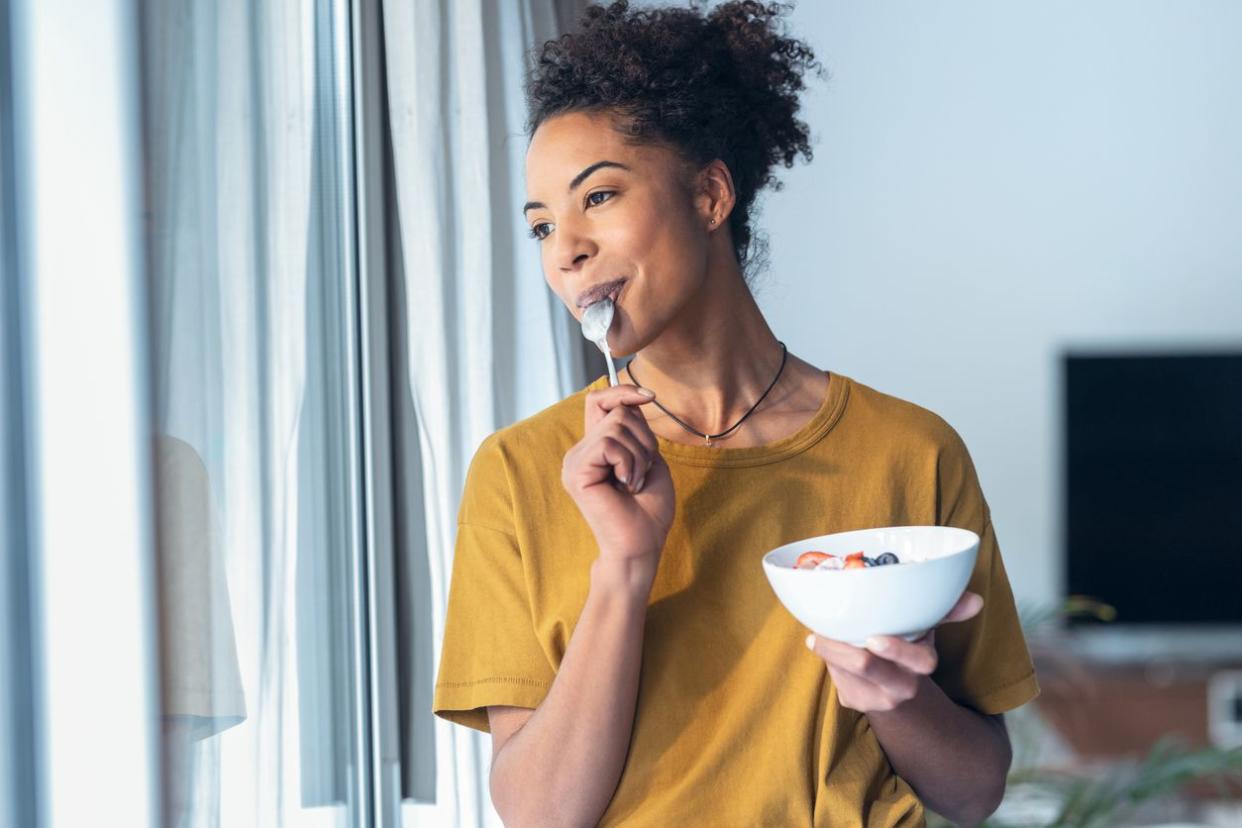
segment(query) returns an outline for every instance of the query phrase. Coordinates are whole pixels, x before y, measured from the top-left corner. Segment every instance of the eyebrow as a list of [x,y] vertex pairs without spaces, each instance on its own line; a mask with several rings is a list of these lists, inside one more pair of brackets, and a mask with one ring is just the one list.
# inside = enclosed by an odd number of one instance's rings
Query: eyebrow
[[[580,172],[571,182],[568,188],[568,192],[572,194],[589,176],[599,169],[609,167],[614,167],[627,171],[631,171],[629,167],[621,163],[607,160],[602,160],[591,165]],[[544,208],[547,206],[541,202],[531,201],[525,204],[523,208],[523,215],[531,209]]]

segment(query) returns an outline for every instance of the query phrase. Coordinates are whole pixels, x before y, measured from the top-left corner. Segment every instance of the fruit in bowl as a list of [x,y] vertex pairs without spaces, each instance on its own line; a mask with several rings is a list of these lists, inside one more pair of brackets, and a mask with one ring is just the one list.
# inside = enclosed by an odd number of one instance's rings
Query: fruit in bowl
[[969,582],[977,557],[979,536],[970,530],[939,526],[902,526],[858,530],[813,537],[778,546],[763,557],[763,569],[776,595],[793,616],[819,636],[862,646],[870,636],[891,635],[914,641],[941,621],[962,595]]

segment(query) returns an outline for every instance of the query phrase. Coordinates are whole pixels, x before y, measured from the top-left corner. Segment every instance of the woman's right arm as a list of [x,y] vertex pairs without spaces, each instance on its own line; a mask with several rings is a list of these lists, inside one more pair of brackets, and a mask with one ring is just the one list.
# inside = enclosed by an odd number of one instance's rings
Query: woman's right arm
[[492,801],[507,826],[595,825],[611,800],[625,762],[634,718],[644,626],[651,576],[644,567],[599,560],[592,567],[589,595],[550,691],[535,711],[523,708],[489,708],[494,750],[491,778]]
[[647,603],[674,510],[671,478],[646,421],[634,407],[651,401],[630,386],[617,386],[587,395],[585,438],[566,455],[561,480],[586,519],[600,545],[600,555],[592,564],[588,596],[550,690],[537,709],[497,707],[487,709],[493,738],[493,760],[490,782],[493,804],[507,826],[595,825],[607,808],[624,768],[634,720]]

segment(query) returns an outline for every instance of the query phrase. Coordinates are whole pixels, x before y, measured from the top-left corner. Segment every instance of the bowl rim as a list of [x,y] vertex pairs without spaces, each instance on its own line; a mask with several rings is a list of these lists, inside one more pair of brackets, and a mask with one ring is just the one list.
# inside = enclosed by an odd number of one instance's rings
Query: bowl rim
[[813,572],[850,573],[884,571],[888,571],[891,567],[874,567],[858,569],[825,570],[809,569],[800,570],[774,563],[772,558],[792,546],[830,538],[836,538],[853,534],[867,534],[876,532],[915,529],[924,530],[928,529],[945,530],[962,534],[962,547],[945,554],[918,562],[923,566],[954,558],[973,549],[977,552],[981,539],[980,535],[972,530],[960,527],[933,525],[900,525],[857,529],[812,536],[788,542],[772,549],[765,553],[762,559],[763,566],[778,571],[800,572],[804,573]]

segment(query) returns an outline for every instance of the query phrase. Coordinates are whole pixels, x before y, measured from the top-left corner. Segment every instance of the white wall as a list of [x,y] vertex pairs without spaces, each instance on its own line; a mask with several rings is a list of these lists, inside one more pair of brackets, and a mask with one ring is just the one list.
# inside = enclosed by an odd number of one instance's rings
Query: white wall
[[1012,584],[1019,600],[1051,601],[1061,592],[1059,467],[1059,354],[1065,347],[1112,346],[1179,350],[1199,346],[1242,348],[1242,27],[1242,2],[1170,2],[807,2],[792,13],[790,31],[811,43],[834,77],[809,89],[803,111],[817,138],[815,162],[783,172],[786,190],[768,197],[757,224],[771,236],[771,266],[757,294],[776,332],[800,357],[936,411],[958,429],[970,447],[991,505]]

